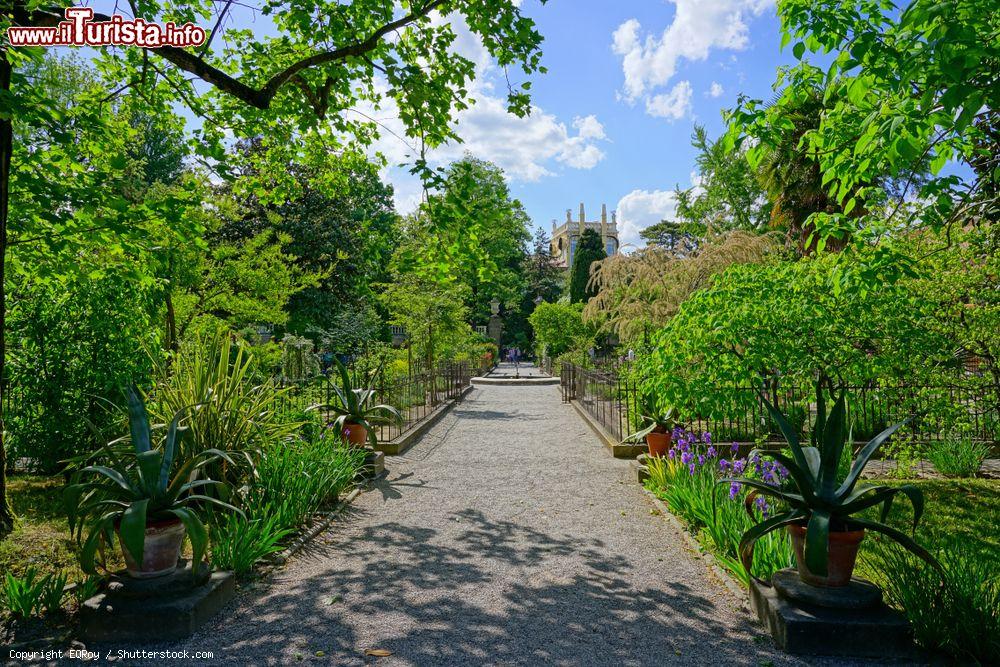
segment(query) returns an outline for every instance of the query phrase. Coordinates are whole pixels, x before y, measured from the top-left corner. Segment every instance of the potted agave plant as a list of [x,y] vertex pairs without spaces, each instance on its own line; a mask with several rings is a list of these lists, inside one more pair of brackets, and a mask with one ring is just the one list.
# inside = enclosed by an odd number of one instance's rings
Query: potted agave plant
[[[763,457],[769,457],[788,470],[789,478],[781,489],[755,479],[735,478],[720,480],[725,483],[735,482],[753,489],[753,493],[773,498],[786,508],[743,533],[739,547],[741,560],[747,572],[751,571],[754,543],[768,533],[783,528],[787,530],[793,543],[799,576],[806,583],[820,587],[842,587],[850,582],[860,544],[867,531],[880,532],[935,567],[939,567],[932,555],[905,533],[884,523],[895,497],[901,494],[907,497],[913,508],[913,531],[917,528],[925,507],[922,492],[913,485],[891,486],[859,483],[860,476],[873,455],[906,421],[887,428],[858,450],[845,477],[838,474],[840,460],[847,441],[845,389],[836,390],[828,379],[821,378],[817,385],[817,416],[809,447],[800,444],[797,432],[775,406],[762,394],[761,398],[780,429],[790,449],[790,456],[776,451],[753,450]],[[831,396],[836,394],[833,408],[827,414],[824,396],[824,384],[829,385]],[[862,516],[862,512],[881,505],[881,521],[876,521]]]
[[671,447],[673,430],[681,425],[676,418],[676,411],[672,407],[662,411],[657,407],[655,399],[651,394],[644,394],[640,400],[640,420],[641,430],[626,437],[626,441],[639,442],[643,439],[646,441],[650,456],[657,457],[663,456]]
[[[127,391],[130,436],[112,442],[97,454],[98,463],[78,469],[65,491],[64,498],[71,531],[82,544],[80,555],[81,568],[88,573],[95,573],[95,554],[117,536],[129,575],[135,578],[151,578],[170,574],[177,566],[185,535],[191,540],[195,568],[202,566],[208,543],[207,531],[198,513],[197,503],[212,503],[234,511],[240,511],[216,498],[197,493],[202,489],[224,483],[198,477],[204,467],[219,460],[232,461],[224,451],[207,449],[184,461],[175,459],[183,432],[180,423],[189,409],[179,411],[168,426],[160,447],[152,445],[152,431],[143,401],[134,387]],[[129,448],[120,447],[127,438],[132,442]],[[85,525],[89,527],[87,539],[82,539]]]
[[398,410],[392,406],[383,404],[371,405],[376,394],[375,389],[355,387],[346,368],[343,363],[336,359],[334,360],[341,378],[342,387],[332,386],[336,396],[336,403],[319,407],[337,416],[332,421],[333,428],[341,432],[345,440],[356,446],[362,446],[369,442],[373,447],[376,443],[375,426],[401,422],[402,418]]

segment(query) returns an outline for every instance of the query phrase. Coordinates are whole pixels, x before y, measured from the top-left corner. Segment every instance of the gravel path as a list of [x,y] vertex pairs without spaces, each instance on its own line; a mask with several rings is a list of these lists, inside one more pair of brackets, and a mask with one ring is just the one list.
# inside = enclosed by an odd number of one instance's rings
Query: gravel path
[[[290,664],[469,665],[491,664],[532,665],[797,664],[776,651],[734,599],[684,547],[683,542],[643,495],[627,462],[613,459],[570,406],[561,403],[557,386],[478,387],[404,456],[389,459],[389,477],[359,498],[331,528],[271,579],[244,593],[204,631],[171,650],[213,651],[217,662]],[[365,649],[387,649],[391,657],[365,657]]]

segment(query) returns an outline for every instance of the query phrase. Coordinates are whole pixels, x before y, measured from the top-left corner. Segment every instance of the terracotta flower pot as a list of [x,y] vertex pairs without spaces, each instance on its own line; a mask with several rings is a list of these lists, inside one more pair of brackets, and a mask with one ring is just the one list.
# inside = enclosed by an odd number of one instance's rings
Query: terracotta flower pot
[[346,441],[355,446],[363,446],[367,444],[368,440],[368,431],[366,427],[360,424],[352,423],[345,423],[343,430],[343,436]]
[[128,575],[134,578],[145,579],[168,575],[176,569],[186,531],[180,520],[172,519],[148,524],[145,531],[145,539],[142,565],[137,564],[128,550],[123,546],[119,529],[118,536],[125,562]]
[[669,449],[672,441],[671,433],[666,433],[652,432],[645,436],[650,456],[655,457],[663,457]]
[[787,529],[793,543],[798,571],[801,579],[808,584],[820,587],[837,587],[846,586],[851,580],[860,544],[865,534],[865,530],[838,531],[830,530],[828,541],[828,572],[825,577],[816,575],[809,571],[805,564],[804,549],[806,530],[805,525],[789,525]]

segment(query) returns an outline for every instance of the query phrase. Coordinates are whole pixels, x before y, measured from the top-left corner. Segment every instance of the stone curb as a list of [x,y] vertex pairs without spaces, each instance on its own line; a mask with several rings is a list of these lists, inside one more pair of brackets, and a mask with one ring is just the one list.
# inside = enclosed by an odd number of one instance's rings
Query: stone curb
[[643,488],[643,492],[661,514],[682,537],[688,549],[694,553],[695,557],[703,560],[716,579],[734,596],[741,607],[746,610],[750,611],[748,593],[717,561],[713,554],[703,547],[693,535],[687,530],[682,521],[669,510],[666,504],[652,492],[647,489]]
[[470,384],[463,389],[457,398],[447,400],[438,406],[417,425],[405,433],[390,441],[383,443],[378,443],[374,449],[383,453],[388,456],[397,456],[403,454],[411,447],[453,407],[460,402],[474,389],[474,385]]

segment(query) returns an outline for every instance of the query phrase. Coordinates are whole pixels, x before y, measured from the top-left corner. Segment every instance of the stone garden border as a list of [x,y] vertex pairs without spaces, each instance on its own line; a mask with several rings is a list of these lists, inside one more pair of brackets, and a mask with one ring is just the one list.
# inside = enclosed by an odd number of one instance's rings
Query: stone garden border
[[391,441],[377,443],[375,450],[383,453],[388,456],[401,455],[411,447],[454,406],[463,400],[475,387],[471,384],[462,389],[457,398],[447,399],[440,404],[427,416],[412,428]]

